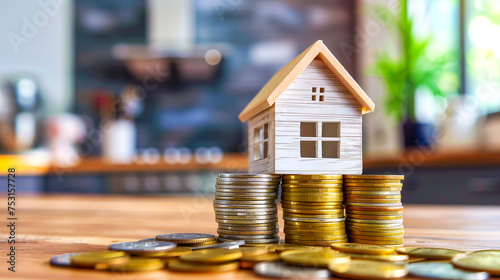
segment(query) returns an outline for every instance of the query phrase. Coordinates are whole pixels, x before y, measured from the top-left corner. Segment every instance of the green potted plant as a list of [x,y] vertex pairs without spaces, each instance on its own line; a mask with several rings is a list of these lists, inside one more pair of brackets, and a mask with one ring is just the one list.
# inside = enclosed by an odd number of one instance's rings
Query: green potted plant
[[[375,63],[369,69],[369,73],[381,77],[384,82],[386,89],[384,106],[387,114],[393,118],[402,125],[406,147],[417,146],[429,146],[433,142],[435,131],[433,124],[419,122],[416,115],[416,93],[418,88],[425,87],[429,89],[435,97],[444,96],[449,93],[438,86],[438,81],[444,73],[448,72],[454,61],[454,53],[448,53],[429,56],[431,50],[432,35],[416,36],[414,32],[414,20],[408,16],[408,0],[400,0],[400,15],[387,19],[384,23],[398,44],[401,52],[396,56],[387,52],[379,52]],[[381,12],[382,7],[374,7],[373,11]]]

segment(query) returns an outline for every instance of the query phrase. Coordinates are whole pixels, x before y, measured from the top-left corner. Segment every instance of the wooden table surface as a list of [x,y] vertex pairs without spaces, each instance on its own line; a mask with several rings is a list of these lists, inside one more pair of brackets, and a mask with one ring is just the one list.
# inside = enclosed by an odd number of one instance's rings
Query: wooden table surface
[[[0,260],[1,264],[0,279],[173,279],[262,279],[247,270],[218,274],[197,274],[162,271],[142,273],[127,273],[105,272],[82,269],[54,267],[49,265],[49,259],[55,255],[74,252],[86,252],[105,249],[111,243],[130,241],[152,237],[162,233],[181,232],[195,232],[216,234],[217,225],[214,220],[214,213],[212,207],[212,196],[176,197],[143,197],[121,196],[55,195],[33,196],[17,194],[17,217],[16,238],[17,260],[15,273],[8,271],[6,261],[7,237],[6,223],[7,216],[6,209],[2,211],[3,223],[0,238],[3,244]],[[405,245],[410,246],[439,247],[466,250],[500,249],[500,207],[468,206],[427,206],[405,205],[404,215],[405,235]],[[7,202],[6,197],[2,197],[1,201]]]

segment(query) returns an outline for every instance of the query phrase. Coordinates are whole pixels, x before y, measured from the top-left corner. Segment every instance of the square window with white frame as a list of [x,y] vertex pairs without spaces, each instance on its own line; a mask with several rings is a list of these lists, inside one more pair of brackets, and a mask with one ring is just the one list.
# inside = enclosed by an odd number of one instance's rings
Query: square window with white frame
[[340,130],[341,126],[340,122],[300,122],[300,157],[305,158],[340,158],[340,145],[341,137],[340,139],[341,132]]

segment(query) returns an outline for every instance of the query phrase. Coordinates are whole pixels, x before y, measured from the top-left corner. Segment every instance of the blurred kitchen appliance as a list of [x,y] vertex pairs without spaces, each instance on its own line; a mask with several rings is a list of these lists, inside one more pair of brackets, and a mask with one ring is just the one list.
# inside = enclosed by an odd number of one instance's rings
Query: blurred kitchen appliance
[[0,142],[0,149],[12,153],[24,151],[33,148],[39,137],[39,130],[37,117],[40,113],[42,100],[41,94],[41,90],[34,78],[27,76],[20,75],[4,78],[0,84],[0,113]]

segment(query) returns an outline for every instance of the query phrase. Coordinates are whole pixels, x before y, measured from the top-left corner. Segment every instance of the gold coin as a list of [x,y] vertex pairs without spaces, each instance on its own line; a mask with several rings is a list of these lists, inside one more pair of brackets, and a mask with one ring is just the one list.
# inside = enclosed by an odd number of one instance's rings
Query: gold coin
[[359,215],[351,214],[346,216],[350,217],[349,218],[359,219],[363,219],[382,220],[398,220],[402,219],[402,215],[395,215],[391,216],[387,215],[385,216],[367,215]]
[[100,251],[96,252],[84,253],[76,255],[71,258],[70,263],[72,266],[79,267],[99,269],[105,269],[112,265],[116,265],[121,264],[126,262],[130,259],[129,255],[122,251]]
[[402,215],[403,213],[403,211],[372,211],[354,210],[346,210],[347,215],[348,214],[363,215],[374,215],[378,216],[397,215]]
[[405,265],[401,265],[387,262],[383,262],[370,260],[352,260],[351,262],[339,265],[337,264],[331,263],[328,267],[333,274],[337,276],[345,278],[358,279],[370,279],[374,280],[381,279],[395,279],[404,277],[408,274],[408,270]]
[[174,262],[169,263],[168,269],[173,271],[188,272],[223,272],[237,270],[239,267],[239,262],[235,261],[231,262],[216,264],[194,263],[187,262],[181,261],[174,261]]
[[297,230],[298,229],[293,229],[285,228],[284,231],[285,234],[294,235],[311,235],[315,236],[324,235],[331,235],[335,236],[339,235],[343,235],[346,233],[345,229],[341,228],[337,230],[305,230],[301,229]]
[[343,179],[358,179],[367,180],[365,179],[372,180],[404,180],[404,175],[344,175]]
[[384,231],[378,232],[364,231],[352,230],[349,228],[348,227],[347,231],[349,235],[366,236],[380,237],[385,236],[395,236],[404,235],[404,231],[403,230],[393,231]]
[[277,230],[279,229],[278,225],[275,222],[274,224],[261,226],[261,225],[255,226],[257,225],[239,225],[219,224],[218,227],[220,229],[226,230],[243,231],[262,231]]
[[276,218],[272,219],[251,219],[253,220],[248,219],[236,220],[220,219],[216,219],[216,222],[225,224],[229,224],[250,225],[256,225],[254,224],[265,225],[274,224],[278,222],[278,219]]
[[242,257],[246,257],[260,255],[269,253],[269,248],[265,247],[241,247],[237,250],[240,250],[242,253]]
[[408,255],[393,254],[381,255],[366,254],[348,253],[343,253],[351,257],[351,259],[364,259],[380,261],[395,262],[405,262],[409,260],[409,259]]
[[288,227],[307,228],[325,228],[340,227],[344,227],[344,222],[310,222],[290,221],[286,221],[285,219],[284,223],[285,227],[290,226]]
[[348,197],[354,199],[401,199],[401,195],[380,196],[370,195],[358,195],[346,194],[343,196]]
[[180,256],[180,260],[189,262],[208,263],[219,263],[232,261],[237,260],[243,256],[242,251],[235,249],[201,249],[203,250],[198,250],[191,253]]
[[355,190],[344,190],[344,194],[349,195],[365,195],[384,196],[388,196],[401,195],[401,191],[383,191],[363,190],[359,191]]
[[311,249],[323,249],[318,247],[316,248],[315,248],[308,246],[292,244],[278,244],[274,246],[274,251],[279,252],[289,251],[292,250]]
[[403,248],[397,248],[397,252],[401,254],[406,254],[413,257],[422,257],[427,259],[442,260],[450,260],[456,255],[464,253],[463,251],[454,250],[450,249],[432,248],[414,247],[405,247]]
[[289,213],[283,213],[283,217],[287,217],[306,218],[320,218],[327,219],[344,218],[344,214],[343,213],[331,214],[307,214]]
[[282,199],[287,200],[292,200],[306,202],[330,202],[335,201],[340,203],[344,200],[342,196],[306,196],[296,195],[298,196],[282,194]]
[[389,187],[389,188],[393,187],[397,187],[402,188],[404,184],[400,183],[368,183],[370,184],[365,183],[345,182],[343,184],[345,188],[346,186],[350,187],[371,188],[377,189],[379,187]]
[[296,174],[298,175],[293,174],[291,175],[282,175],[282,179],[285,180],[290,180],[288,179],[295,180],[341,180],[343,179],[343,175],[310,175]]
[[349,239],[353,239],[351,240],[357,239],[375,241],[393,241],[397,240],[399,241],[403,240],[404,236],[405,235],[397,234],[399,235],[385,236],[374,236],[358,235],[350,233],[349,234]]
[[329,235],[317,234],[313,235],[307,234],[298,235],[288,234],[288,232],[285,236],[286,239],[291,240],[313,241],[334,241],[347,239],[347,234]]
[[300,249],[302,250],[293,250],[282,252],[280,255],[282,260],[286,263],[296,265],[318,267],[328,267],[328,263],[340,264],[344,264],[350,262],[350,257],[344,254],[330,250]]
[[[371,194],[365,194],[365,196],[371,195],[373,196],[377,196],[377,194],[373,192],[392,192],[396,193],[396,192],[400,194],[402,192],[402,188],[398,187],[394,187],[374,188],[355,187],[351,186],[344,186],[343,191],[348,194],[350,194],[353,192],[371,192]],[[396,195],[398,194],[393,194]]]
[[385,180],[381,179],[377,180],[378,179],[345,179],[344,182],[347,183],[363,183],[367,184],[374,183],[376,184],[381,183],[401,183],[401,180],[389,180],[391,179]]
[[341,191],[342,193],[342,188],[336,188],[338,189],[330,188],[312,188],[314,187],[308,188],[298,188],[300,187],[295,188],[287,187],[283,187],[281,192],[290,193],[317,193],[324,194],[322,193],[328,194],[332,193],[334,195],[338,195]]
[[478,250],[480,251],[475,251],[468,254],[469,256],[472,255],[495,255],[500,256],[500,250]]
[[[282,198],[285,197],[326,197],[339,198],[343,198],[343,194],[340,192],[336,193],[332,192],[288,192],[284,189],[282,193]],[[291,201],[295,201],[297,200],[293,200]]]
[[255,194],[261,193],[265,194],[272,193],[277,193],[278,191],[278,189],[277,188],[273,189],[265,188],[255,188],[251,187],[251,186],[245,189],[246,188],[229,188],[221,187],[216,185],[216,191],[219,192],[238,193],[250,193],[248,192]]
[[452,261],[453,265],[459,268],[470,270],[479,271],[485,271],[492,275],[500,276],[500,255],[496,254],[468,254],[466,255],[458,255],[454,257]]
[[317,179],[305,180],[295,180],[291,179],[289,180],[283,180],[282,183],[289,184],[332,184],[338,184],[342,185],[343,184],[343,180],[334,179],[330,180],[321,180]]
[[332,241],[308,241],[296,239],[285,238],[285,242],[292,244],[302,245],[313,246],[319,246],[328,247],[332,245],[333,244],[339,243],[343,243],[347,242],[347,238],[343,239],[336,240]]
[[132,258],[128,261],[122,264],[110,265],[108,269],[113,271],[126,272],[130,272],[149,271],[158,270],[164,268],[165,264],[160,259],[148,258],[143,258],[135,257],[137,258]]
[[341,252],[352,253],[364,254],[383,255],[394,254],[395,250],[392,248],[388,248],[381,246],[363,244],[353,243],[344,243],[342,244],[338,244],[332,245],[332,248]]
[[275,219],[277,218],[277,214],[261,215],[249,215],[245,216],[229,215],[225,215],[217,214],[215,215],[216,219],[235,220],[260,220]]
[[318,215],[327,214],[343,214],[345,210],[341,209],[329,209],[325,210],[307,209],[308,210],[297,209],[283,208],[283,213],[296,214],[311,214],[309,215],[316,214],[320,214]]
[[279,261],[281,258],[279,253],[267,253],[265,254],[243,257],[239,260],[240,262],[240,267],[243,268],[253,268],[257,263],[267,261]]
[[217,243],[216,239],[215,241],[211,241],[196,243],[191,243],[177,244],[178,246],[193,247],[203,247],[217,244]]
[[353,224],[355,225],[350,224],[346,224],[346,226],[347,230],[352,231],[358,231],[367,232],[380,233],[378,232],[390,233],[397,232],[405,230],[404,229],[403,225],[401,225],[393,227],[376,227],[369,225],[368,226],[364,225],[359,225]]
[[385,203],[401,203],[401,200],[399,199],[390,199],[392,200],[386,199],[350,199],[346,197],[345,200],[346,203],[374,203],[378,204]]
[[403,207],[401,206],[357,206],[352,206],[346,205],[346,210],[368,211],[385,211],[383,212],[392,211],[403,211]]
[[163,252],[154,253],[136,254],[134,255],[139,255],[140,257],[157,258],[165,258],[176,257],[192,252],[192,249],[191,249],[187,247],[177,247],[169,251]]
[[280,186],[287,188],[315,188],[319,189],[322,188],[331,189],[334,191],[338,191],[338,192],[342,191],[343,185],[341,184],[311,184],[313,183],[305,184],[306,183],[298,184],[292,184],[284,183]]
[[240,235],[261,235],[278,233],[280,231],[277,229],[270,230],[264,231],[239,231],[229,230],[217,229],[217,233],[221,234]]

